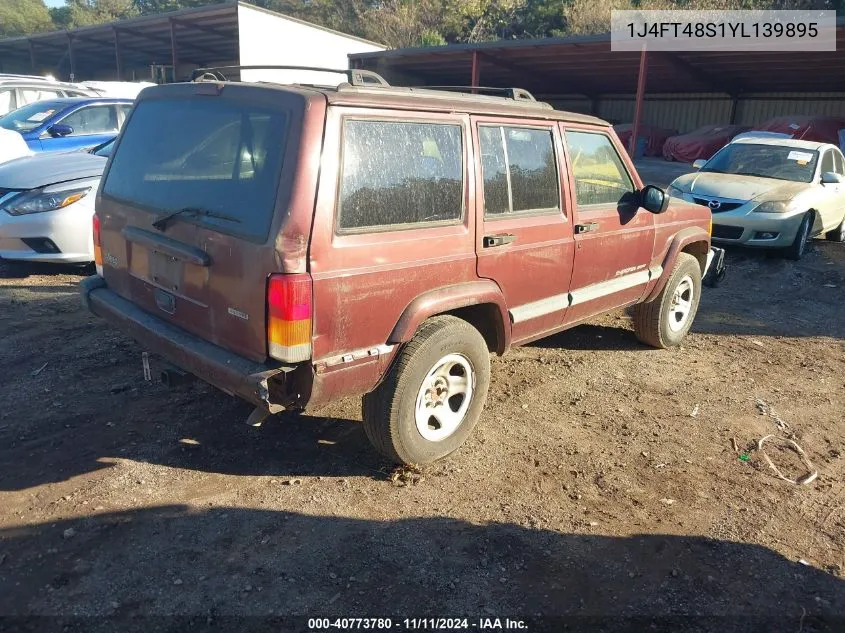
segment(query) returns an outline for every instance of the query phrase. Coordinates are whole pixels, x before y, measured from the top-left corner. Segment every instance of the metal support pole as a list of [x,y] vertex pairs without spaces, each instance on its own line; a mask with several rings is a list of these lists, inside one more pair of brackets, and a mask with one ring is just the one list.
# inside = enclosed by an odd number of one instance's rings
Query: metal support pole
[[117,29],[113,29],[115,57],[117,80],[121,81],[123,76],[122,69],[119,40],[120,40],[119,32]]
[[173,68],[173,80],[174,82],[178,81],[177,75],[178,59],[177,50],[174,21],[171,19],[169,20],[171,43],[172,64]]
[[471,87],[473,88],[472,92],[474,95],[478,91],[474,89],[479,87],[480,77],[480,62],[478,53],[477,49],[472,51],[471,66]]
[[732,94],[731,99],[731,103],[729,119],[729,124],[736,124],[736,119],[738,103],[738,98]]
[[68,49],[68,54],[70,69],[70,81],[72,82],[76,80],[76,72],[74,56],[73,51],[73,39],[70,33],[67,33]]
[[641,52],[634,116],[632,128],[632,134],[629,143],[629,155],[633,158],[635,154],[643,110],[643,102],[646,85],[647,71],[647,53],[646,48],[644,45]]

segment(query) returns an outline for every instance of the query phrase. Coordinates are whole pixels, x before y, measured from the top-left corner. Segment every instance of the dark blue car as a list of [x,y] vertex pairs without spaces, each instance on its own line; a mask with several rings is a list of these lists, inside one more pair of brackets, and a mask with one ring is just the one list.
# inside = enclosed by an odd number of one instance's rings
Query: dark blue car
[[30,148],[36,152],[69,151],[93,147],[114,138],[122,126],[133,105],[132,99],[75,97],[52,99],[31,103],[0,117],[0,127],[20,133]]

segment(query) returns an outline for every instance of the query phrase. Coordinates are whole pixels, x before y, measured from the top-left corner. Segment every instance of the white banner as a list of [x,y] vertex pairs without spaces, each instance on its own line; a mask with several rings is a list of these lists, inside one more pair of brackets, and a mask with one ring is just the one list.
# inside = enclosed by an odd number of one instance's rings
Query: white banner
[[611,51],[640,51],[645,44],[646,49],[660,51],[755,51],[759,52],[808,51],[836,51],[836,11],[798,11],[792,10],[728,11],[711,10],[701,11],[677,10],[613,10],[611,17]]

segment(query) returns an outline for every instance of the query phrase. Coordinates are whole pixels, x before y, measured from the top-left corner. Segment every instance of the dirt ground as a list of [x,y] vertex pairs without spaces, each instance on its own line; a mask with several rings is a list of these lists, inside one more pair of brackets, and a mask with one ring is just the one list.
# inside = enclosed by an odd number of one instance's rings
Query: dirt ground
[[[306,630],[306,617],[515,617],[530,619],[532,630],[618,630],[844,631],[845,616],[845,245],[817,242],[799,265],[746,251],[730,253],[728,278],[718,289],[706,289],[694,332],[680,349],[648,350],[635,340],[627,314],[615,314],[494,359],[490,398],[478,428],[463,450],[435,466],[397,478],[368,445],[360,424],[359,402],[342,402],[314,416],[279,416],[258,430],[243,425],[250,408],[200,382],[173,392],[142,379],[140,347],[81,309],[76,287],[82,275],[61,267],[0,270],[0,615],[81,616],[61,630],[129,630],[99,616],[113,616],[146,630],[185,630],[189,622],[217,630],[243,630],[243,624],[213,628],[229,616],[285,616],[267,630]],[[785,436],[776,420],[784,420],[819,472],[817,481],[801,486],[778,480],[756,451],[744,452],[765,435]],[[805,468],[791,452],[773,448],[770,455],[788,476],[800,476]],[[194,620],[144,619],[177,614]],[[32,631],[26,620],[5,620]]]

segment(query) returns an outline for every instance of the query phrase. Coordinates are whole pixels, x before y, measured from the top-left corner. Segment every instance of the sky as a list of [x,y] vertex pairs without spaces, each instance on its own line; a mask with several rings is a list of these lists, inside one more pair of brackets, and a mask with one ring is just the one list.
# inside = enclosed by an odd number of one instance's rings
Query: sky
[[49,7],[59,7],[64,5],[65,4],[65,0],[44,0],[46,5]]

